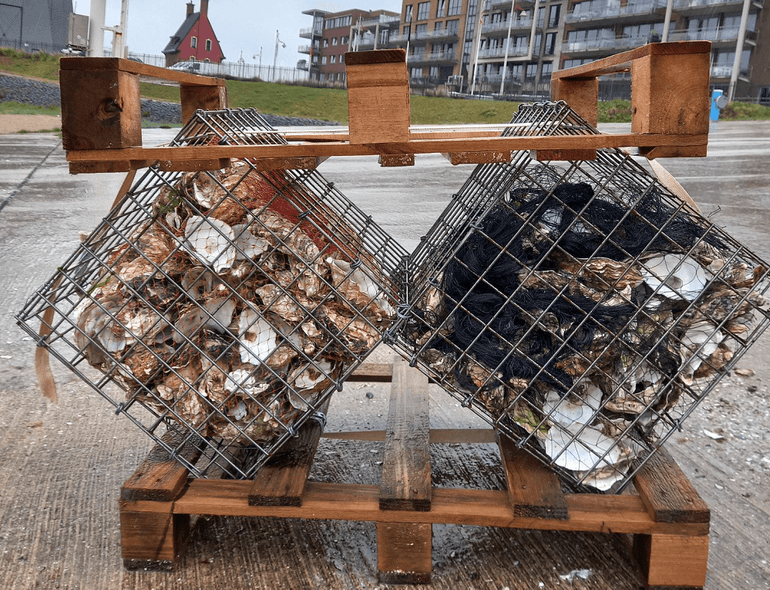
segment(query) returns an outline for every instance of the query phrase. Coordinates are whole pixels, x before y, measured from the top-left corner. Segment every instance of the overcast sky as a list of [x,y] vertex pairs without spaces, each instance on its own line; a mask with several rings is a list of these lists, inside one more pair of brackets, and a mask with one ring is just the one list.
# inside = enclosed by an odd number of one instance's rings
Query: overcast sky
[[[262,65],[272,65],[275,51],[275,34],[278,29],[280,40],[286,44],[286,48],[279,46],[276,65],[286,67],[295,67],[298,60],[308,58],[307,54],[298,54],[298,46],[308,44],[309,40],[300,38],[299,31],[312,26],[312,17],[301,14],[305,10],[316,8],[332,11],[337,11],[358,8],[365,10],[384,9],[399,13],[402,4],[401,0],[352,0],[348,3],[320,2],[308,0],[209,0],[209,19],[219,40],[227,61],[237,61],[242,54],[246,63],[259,63],[259,53],[262,48]],[[184,20],[187,0],[129,0],[127,44],[131,52],[146,53],[160,55],[169,40]],[[121,0],[107,0],[106,26],[119,25]],[[73,0],[74,11],[79,14],[90,15],[90,0]],[[105,32],[105,46],[111,46],[113,33]],[[194,0],[196,12],[200,7],[200,0]]]

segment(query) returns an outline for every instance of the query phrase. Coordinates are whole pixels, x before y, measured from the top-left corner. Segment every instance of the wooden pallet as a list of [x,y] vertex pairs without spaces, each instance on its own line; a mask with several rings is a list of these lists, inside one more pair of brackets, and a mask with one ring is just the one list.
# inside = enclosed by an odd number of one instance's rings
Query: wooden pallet
[[[431,486],[430,444],[441,442],[494,442],[492,430],[431,430],[428,422],[428,379],[399,359],[392,365],[363,365],[349,380],[392,382],[387,431],[329,434],[333,438],[382,440],[385,446],[381,486],[307,481],[308,476],[322,432],[317,421],[308,421],[278,460],[263,467],[253,481],[194,479],[158,445],[121,488],[120,513],[123,557],[126,568],[172,569],[185,544],[192,515],[208,515],[370,521],[377,525],[378,576],[381,583],[426,583],[430,581],[432,524],[454,524],[547,530],[584,531],[632,535],[634,551],[648,586],[702,587],[705,583],[708,552],[710,511],[671,456],[662,448],[639,472],[634,481],[635,493],[616,495],[563,493],[555,475],[504,437],[497,440],[507,480],[507,490],[445,489]],[[196,448],[183,450],[188,457],[195,457]]]
[[593,159],[597,148],[634,147],[648,157],[705,156],[708,142],[710,41],[654,43],[574,68],[552,74],[552,99],[564,100],[590,123],[597,124],[598,77],[611,73],[632,72],[632,133],[612,134],[581,134],[553,137],[501,137],[498,126],[479,126],[442,129],[410,126],[409,83],[403,49],[346,53],[345,57],[347,77],[349,129],[344,133],[331,134],[326,131],[285,135],[290,144],[246,146],[215,145],[142,147],[141,129],[140,78],[167,80],[180,84],[183,119],[187,121],[197,107],[210,110],[228,107],[224,81],[112,58],[62,58],[61,63],[62,127],[63,140],[71,173],[128,171],[156,164],[172,170],[220,169],[231,158],[250,158],[271,168],[313,168],[330,156],[378,155],[383,166],[413,166],[416,154],[442,153],[454,164],[510,162],[512,151],[534,150],[540,160],[567,159]]

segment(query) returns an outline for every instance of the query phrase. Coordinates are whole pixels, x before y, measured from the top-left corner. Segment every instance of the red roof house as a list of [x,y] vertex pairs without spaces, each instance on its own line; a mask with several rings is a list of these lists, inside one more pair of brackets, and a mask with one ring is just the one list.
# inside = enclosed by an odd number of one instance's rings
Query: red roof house
[[220,63],[224,58],[219,42],[214,32],[208,17],[208,0],[201,0],[200,12],[194,12],[194,2],[188,2],[186,6],[186,18],[175,34],[171,38],[166,48],[162,51],[165,56],[166,66],[170,66],[180,61],[202,61]]

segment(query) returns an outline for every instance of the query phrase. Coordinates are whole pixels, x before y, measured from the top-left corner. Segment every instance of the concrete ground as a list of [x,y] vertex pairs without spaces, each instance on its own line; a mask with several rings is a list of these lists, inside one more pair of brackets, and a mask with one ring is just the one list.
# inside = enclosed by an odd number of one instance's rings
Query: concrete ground
[[[105,215],[121,183],[122,175],[69,175],[59,138],[52,134],[0,135],[0,422],[0,588],[24,590],[61,588],[71,590],[144,589],[327,588],[378,589],[374,524],[368,523],[229,518],[198,519],[185,555],[173,573],[127,572],[122,567],[117,503],[120,485],[136,468],[152,445],[128,420],[114,416],[107,404],[66,369],[53,364],[61,401],[55,405],[41,398],[33,374],[34,345],[13,321],[26,300],[76,247],[80,231],[90,231]],[[770,589],[770,337],[766,334],[742,359],[739,368],[706,399],[667,446],[713,511],[707,589]],[[434,526],[432,587],[485,589],[564,588],[620,589],[640,587],[639,571],[629,558],[623,538],[606,535],[536,532],[457,526]],[[712,126],[708,158],[662,161],[704,211],[763,258],[770,261],[770,123],[721,123]],[[471,166],[452,167],[439,156],[423,156],[413,168],[380,169],[374,158],[332,158],[318,169],[410,251],[470,173]],[[492,445],[434,446],[434,484],[446,487],[503,487],[504,478]],[[378,484],[380,444],[323,440],[311,476],[315,480]],[[354,383],[333,397],[328,430],[383,429],[387,413],[387,386]],[[460,428],[479,422],[434,385],[431,392],[432,426]],[[571,571],[590,570],[588,579],[567,580]],[[169,132],[151,131],[145,143],[163,140]],[[377,360],[388,359],[392,353],[383,347],[374,352]],[[705,430],[723,435],[719,441],[705,434]]]

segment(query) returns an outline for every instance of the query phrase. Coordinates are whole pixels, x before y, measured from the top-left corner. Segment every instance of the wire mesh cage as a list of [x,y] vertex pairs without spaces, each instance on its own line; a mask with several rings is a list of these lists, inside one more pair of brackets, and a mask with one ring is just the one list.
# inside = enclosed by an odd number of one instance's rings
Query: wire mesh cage
[[[575,488],[619,492],[767,327],[769,317],[766,295],[769,285],[767,264],[661,185],[626,152],[603,148],[592,161],[537,162],[527,153],[516,153],[509,164],[479,165],[410,257],[409,311],[397,328],[397,349],[456,398],[555,471]],[[590,134],[599,133],[562,103],[524,105],[515,116],[508,134]]]
[[[392,324],[399,301],[407,252],[315,170],[258,171],[251,160],[238,160],[220,171],[170,172],[151,167],[16,316],[19,324],[64,363],[198,477],[250,478],[309,419],[321,419],[330,397],[376,345]],[[284,139],[253,110],[198,111],[172,142],[176,145],[285,143]],[[50,332],[46,337],[36,335],[41,320]],[[192,456],[181,451],[191,447],[199,450]],[[54,319],[43,319],[50,308]]]

